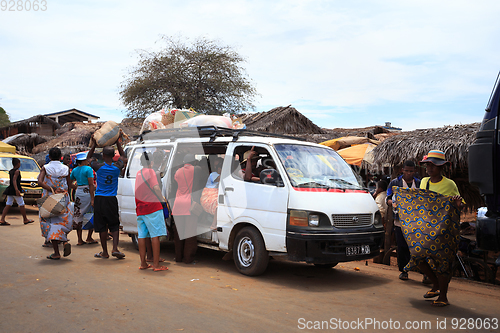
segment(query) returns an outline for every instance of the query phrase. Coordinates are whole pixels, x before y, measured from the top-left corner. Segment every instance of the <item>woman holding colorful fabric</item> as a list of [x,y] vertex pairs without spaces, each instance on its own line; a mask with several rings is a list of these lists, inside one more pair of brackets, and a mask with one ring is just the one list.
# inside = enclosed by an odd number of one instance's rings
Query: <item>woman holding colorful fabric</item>
[[60,241],[64,243],[64,255],[65,257],[71,254],[71,246],[68,242],[67,235],[72,229],[73,219],[73,212],[70,207],[70,200],[68,190],[71,185],[70,179],[69,168],[61,162],[61,149],[54,147],[49,152],[50,162],[42,167],[38,179],[38,183],[44,190],[44,197],[56,193],[65,193],[66,211],[59,215],[47,218],[40,217],[40,222],[42,235],[46,240],[51,242],[55,252],[46,258],[56,260],[60,259],[59,246]]
[[[451,220],[451,225],[439,225],[432,227],[430,223],[426,223],[426,226],[422,226],[418,229],[429,242],[427,245],[435,254],[431,257],[421,257],[417,259],[412,255],[410,262],[404,269],[409,269],[417,265],[420,270],[431,279],[433,285],[432,289],[425,294],[423,298],[428,298],[439,297],[431,303],[433,306],[442,307],[449,305],[447,297],[448,286],[451,278],[451,268],[458,250],[459,234],[459,215],[457,210],[448,215],[456,217]],[[444,152],[437,150],[431,150],[420,163],[425,165],[428,176],[422,179],[420,185],[420,189],[435,192],[444,196],[448,196],[451,204],[459,210],[461,209],[463,202],[455,182],[442,175],[444,167],[448,162],[445,158]],[[407,237],[409,233],[404,233],[411,248],[411,239]],[[443,235],[439,239],[436,234]],[[434,242],[430,240],[436,238]],[[417,241],[416,246],[420,246]],[[450,207],[451,210],[455,209]]]

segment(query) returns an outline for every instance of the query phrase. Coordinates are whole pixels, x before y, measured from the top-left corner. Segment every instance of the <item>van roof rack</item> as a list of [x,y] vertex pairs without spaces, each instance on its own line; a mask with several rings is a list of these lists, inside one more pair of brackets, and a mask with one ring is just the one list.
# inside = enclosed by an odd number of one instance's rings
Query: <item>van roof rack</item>
[[159,129],[152,131],[146,131],[137,137],[140,142],[147,140],[171,139],[172,142],[179,138],[206,137],[211,137],[209,142],[213,142],[218,137],[232,137],[234,142],[238,140],[240,136],[272,137],[275,137],[302,141],[306,141],[305,139],[279,134],[242,129],[235,129],[213,126],[200,126],[196,127],[190,127],[179,129]]

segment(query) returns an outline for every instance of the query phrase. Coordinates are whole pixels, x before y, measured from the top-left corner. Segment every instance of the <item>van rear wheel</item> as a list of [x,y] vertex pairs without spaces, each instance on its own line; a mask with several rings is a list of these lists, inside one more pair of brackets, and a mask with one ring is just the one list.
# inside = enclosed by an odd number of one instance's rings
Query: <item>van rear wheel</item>
[[233,247],[233,257],[237,268],[240,273],[250,276],[254,276],[262,274],[266,269],[268,264],[269,258],[268,252],[265,247],[263,239],[258,230],[252,227],[245,227],[237,233]]

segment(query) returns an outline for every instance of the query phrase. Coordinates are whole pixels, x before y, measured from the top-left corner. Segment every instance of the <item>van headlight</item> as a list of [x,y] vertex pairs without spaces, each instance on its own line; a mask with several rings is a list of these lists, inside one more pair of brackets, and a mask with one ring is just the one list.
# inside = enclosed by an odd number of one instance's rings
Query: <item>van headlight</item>
[[310,213],[308,221],[309,225],[310,226],[314,227],[318,227],[320,222],[320,218],[319,215],[311,214]]
[[374,226],[379,227],[383,226],[382,222],[382,218],[380,213],[378,210],[375,214],[374,219]]
[[308,227],[318,227],[320,223],[320,217],[318,214],[308,213],[307,211],[299,210],[290,210],[289,225],[293,226]]
[[9,186],[10,184],[10,179],[0,179],[0,185]]

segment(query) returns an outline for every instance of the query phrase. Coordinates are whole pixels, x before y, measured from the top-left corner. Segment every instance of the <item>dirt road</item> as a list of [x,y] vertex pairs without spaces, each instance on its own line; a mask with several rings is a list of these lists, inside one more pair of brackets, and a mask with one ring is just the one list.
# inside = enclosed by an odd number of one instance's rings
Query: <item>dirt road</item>
[[[500,316],[500,287],[454,280],[450,284],[449,298],[452,305],[444,308],[434,308],[422,296],[429,288],[420,283],[420,275],[410,272],[410,281],[399,281],[397,268],[373,264],[366,266],[364,261],[340,264],[334,269],[319,269],[311,265],[287,262],[279,259],[271,260],[268,271],[260,277],[246,277],[237,272],[232,261],[222,261],[223,253],[199,248],[196,265],[178,264],[174,263],[173,244],[162,244],[162,256],[167,260],[170,270],[165,272],[140,271],[138,254],[128,236],[121,235],[120,249],[127,255],[125,260],[109,259],[95,259],[92,255],[100,250],[100,245],[76,246],[76,232],[69,234],[74,251],[69,257],[56,261],[45,259],[52,249],[41,247],[43,241],[38,223],[23,225],[18,209],[13,209],[7,220],[13,225],[0,227],[0,332],[200,332],[284,332],[314,329],[318,331],[338,330],[349,331],[427,332],[448,331],[476,332],[479,325],[489,323],[491,332],[498,332]],[[28,208],[29,216],[37,220],[36,209]],[[474,324],[467,323],[462,318],[473,318]]]

